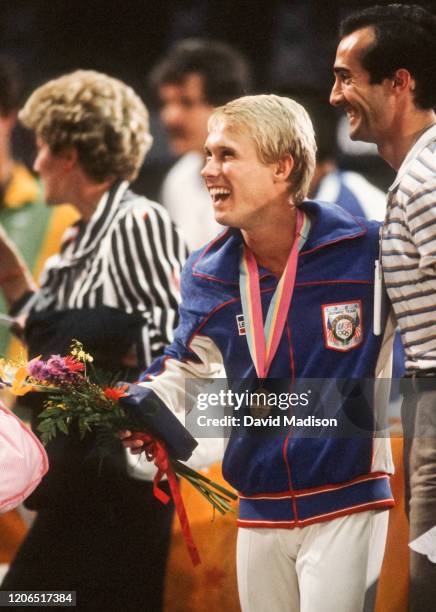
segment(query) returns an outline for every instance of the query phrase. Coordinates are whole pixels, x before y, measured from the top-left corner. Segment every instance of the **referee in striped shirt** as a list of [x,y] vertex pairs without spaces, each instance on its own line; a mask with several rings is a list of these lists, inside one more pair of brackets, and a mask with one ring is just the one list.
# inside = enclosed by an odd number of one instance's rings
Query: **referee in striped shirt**
[[[405,435],[404,451],[406,484],[406,502],[410,525],[410,540],[414,541],[436,526],[436,114],[436,17],[418,5],[394,5],[373,7],[351,15],[341,24],[341,37],[334,66],[335,82],[331,95],[331,104],[343,107],[347,114],[351,139],[376,143],[380,154],[398,173],[389,191],[387,210],[382,239],[382,263],[387,291],[401,331],[405,355],[406,374],[402,412]],[[432,551],[428,549],[410,553],[409,611],[424,612],[436,609],[436,564],[426,555]]]
[[[137,95],[122,82],[93,71],[77,71],[44,84],[33,93],[20,113],[22,123],[36,132],[38,150],[34,168],[43,182],[47,204],[56,205],[67,201],[76,207],[82,218],[65,233],[60,253],[47,261],[39,289],[35,287],[20,257],[4,232],[0,232],[1,287],[14,315],[25,321],[24,334],[30,355],[66,354],[72,339],[81,340],[99,367],[134,379],[172,339],[179,297],[178,280],[187,251],[163,207],[129,191],[129,182],[135,178],[151,143],[147,110]],[[100,466],[92,435],[80,440],[79,435],[59,436],[47,446],[50,464],[49,473],[29,499],[29,506],[39,512],[1,587],[7,590],[76,590],[80,610],[161,610],[166,558],[173,510],[154,500],[151,482],[135,481],[127,476],[125,455],[121,447]],[[40,400],[36,398],[35,415],[41,411]]]

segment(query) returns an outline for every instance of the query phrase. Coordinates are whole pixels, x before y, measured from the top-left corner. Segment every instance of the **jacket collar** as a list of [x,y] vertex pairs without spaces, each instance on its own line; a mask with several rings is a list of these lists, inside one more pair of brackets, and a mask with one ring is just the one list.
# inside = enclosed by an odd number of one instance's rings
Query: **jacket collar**
[[[356,238],[365,234],[367,229],[362,220],[355,218],[338,205],[317,201],[306,200],[301,205],[304,212],[309,215],[311,222],[310,231],[300,256],[336,242]],[[239,264],[243,239],[240,230],[228,228],[207,245],[194,254],[193,273],[194,275],[218,282],[239,285]],[[273,275],[267,270],[260,268],[259,275],[261,279]]]
[[436,140],[436,124],[432,124],[431,126],[427,127],[409,151],[398,171],[397,175],[393,183],[389,188],[389,192],[395,191],[402,179],[409,170],[410,166],[418,155],[433,141]]

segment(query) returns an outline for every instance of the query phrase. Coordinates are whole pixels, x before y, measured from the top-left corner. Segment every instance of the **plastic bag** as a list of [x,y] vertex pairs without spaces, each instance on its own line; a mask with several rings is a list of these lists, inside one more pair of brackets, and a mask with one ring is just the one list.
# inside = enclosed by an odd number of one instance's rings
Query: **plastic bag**
[[48,460],[44,448],[34,434],[26,427],[24,423],[0,403],[0,513],[6,512],[18,505],[35,489],[48,469]]

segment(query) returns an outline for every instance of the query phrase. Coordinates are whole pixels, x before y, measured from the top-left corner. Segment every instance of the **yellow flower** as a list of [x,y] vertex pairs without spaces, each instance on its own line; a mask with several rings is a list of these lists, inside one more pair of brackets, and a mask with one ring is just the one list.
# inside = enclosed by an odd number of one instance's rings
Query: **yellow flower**
[[65,411],[67,409],[64,403],[60,402],[58,403],[52,400],[46,400],[44,403],[44,408],[47,410],[51,410],[60,409]]
[[73,340],[71,346],[70,355],[80,361],[85,362],[93,362],[93,357],[88,353],[83,350],[83,344],[76,340]]
[[28,374],[26,366],[20,366],[17,370],[11,386],[11,391],[14,395],[18,396],[22,396],[33,390],[33,385],[25,382]]
[[78,360],[86,362],[91,362],[93,361],[93,357],[89,354],[82,350],[80,350],[77,354],[77,356]]
[[0,361],[0,378],[6,383],[10,384],[16,374],[18,369],[25,364],[18,363],[14,363],[7,359],[2,358]]

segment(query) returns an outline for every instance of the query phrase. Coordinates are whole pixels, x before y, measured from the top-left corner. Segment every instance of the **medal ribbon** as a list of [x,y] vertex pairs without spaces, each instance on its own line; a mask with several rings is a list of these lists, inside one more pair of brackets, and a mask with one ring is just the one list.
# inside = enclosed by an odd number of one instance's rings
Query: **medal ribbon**
[[299,249],[302,245],[300,237],[305,241],[305,233],[301,229],[309,223],[308,217],[297,207],[296,220],[295,239],[284,271],[279,281],[269,306],[264,328],[258,268],[254,253],[244,244],[240,265],[240,289],[242,308],[244,316],[247,341],[249,349],[258,378],[265,379],[278,347],[282,335],[293,293],[295,282]]

